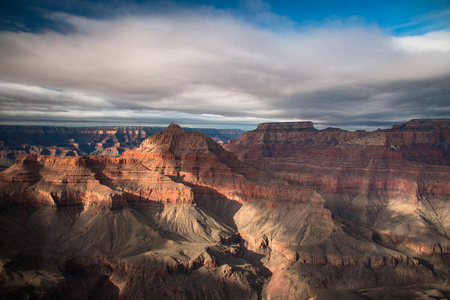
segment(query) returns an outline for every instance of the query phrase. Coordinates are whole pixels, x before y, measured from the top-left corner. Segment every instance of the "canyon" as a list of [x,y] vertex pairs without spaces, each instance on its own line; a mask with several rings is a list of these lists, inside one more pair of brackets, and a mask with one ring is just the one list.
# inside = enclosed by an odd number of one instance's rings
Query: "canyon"
[[[228,132],[237,135],[219,144],[204,133],[189,131],[172,122],[166,129],[143,136],[137,129],[138,140],[129,137],[119,140],[117,133],[106,133],[116,146],[92,148],[69,155],[59,155],[49,150],[67,146],[50,141],[45,152],[23,151],[12,147],[4,150],[15,163],[0,173],[0,294],[2,298],[73,299],[399,299],[444,299],[450,297],[448,278],[450,274],[450,119],[422,119],[409,121],[389,129],[373,131],[347,131],[335,128],[317,130],[312,122],[264,123],[249,132]],[[99,141],[72,137],[55,131],[54,137],[80,146]],[[7,127],[11,146],[15,128]]]
[[[25,154],[32,154],[49,155],[62,157],[69,156],[118,156],[126,150],[138,147],[143,140],[152,135],[158,132],[164,131],[166,127],[120,126],[80,127],[25,126],[0,125],[0,171],[14,164],[16,159]],[[183,128],[187,131],[198,131],[206,134],[216,142],[220,144],[225,144],[241,135],[243,131],[235,129]]]

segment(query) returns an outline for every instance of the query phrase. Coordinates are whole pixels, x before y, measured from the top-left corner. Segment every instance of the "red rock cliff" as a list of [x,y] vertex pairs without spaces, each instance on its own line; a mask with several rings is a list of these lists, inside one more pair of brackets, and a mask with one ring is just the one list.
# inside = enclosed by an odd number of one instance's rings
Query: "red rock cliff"
[[[307,130],[290,125],[286,126],[260,126],[255,130],[247,133],[224,147],[239,156],[241,160],[261,170],[301,187],[314,190],[325,198],[327,207],[332,210],[333,214],[347,220],[351,226],[360,226],[373,229],[375,238],[385,244],[396,242],[413,251],[420,249],[448,249],[449,241],[447,237],[450,230],[450,222],[446,216],[450,211],[448,204],[450,196],[450,120],[439,119],[437,120],[414,120],[387,130],[379,130],[372,132],[351,132],[333,129],[317,130]],[[404,221],[398,224],[395,220],[400,218]]]
[[312,190],[293,188],[288,186],[287,182],[275,179],[265,173],[244,164],[238,160],[236,156],[228,152],[204,134],[196,132],[184,132],[179,125],[172,123],[165,132],[158,133],[146,139],[138,149],[126,151],[122,156],[127,157],[139,158],[147,168],[173,178],[178,181],[197,186],[201,191],[201,187],[211,188],[231,200],[244,201],[254,201],[259,200],[280,202],[291,201],[308,201],[312,194]]
[[153,203],[193,203],[193,195],[191,189],[168,178],[145,168],[138,160],[130,158],[94,157],[63,157],[39,156],[30,154],[17,160],[16,164],[0,174],[1,200],[3,204],[12,202],[16,202],[35,205],[44,205],[54,207],[79,206],[85,209],[104,210],[114,209],[129,204],[151,205]]

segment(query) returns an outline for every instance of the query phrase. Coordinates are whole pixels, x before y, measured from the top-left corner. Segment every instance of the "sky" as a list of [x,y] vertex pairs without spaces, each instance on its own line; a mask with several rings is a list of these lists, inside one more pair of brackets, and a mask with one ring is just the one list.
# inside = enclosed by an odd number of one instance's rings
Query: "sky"
[[259,122],[313,121],[316,128],[337,127],[350,130],[386,128],[417,118],[450,118],[450,0],[341,0],[266,1],[260,0],[224,1],[166,1],[6,0],[0,0],[0,124],[76,126],[123,125],[164,126],[173,121],[184,126],[193,127],[254,129]]

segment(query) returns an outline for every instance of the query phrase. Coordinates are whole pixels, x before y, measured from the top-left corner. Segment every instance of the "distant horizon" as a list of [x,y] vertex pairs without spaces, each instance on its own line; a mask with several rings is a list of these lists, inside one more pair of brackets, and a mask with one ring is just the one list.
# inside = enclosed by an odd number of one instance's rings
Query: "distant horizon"
[[59,123],[52,124],[34,123],[26,124],[10,123],[6,124],[0,122],[0,126],[34,126],[67,128],[71,128],[114,127],[156,127],[167,128],[170,124],[172,122],[179,125],[183,128],[196,129],[206,129],[229,130],[240,130],[245,132],[253,130],[257,128],[258,124],[271,123],[295,123],[312,122],[315,129],[322,130],[329,128],[338,128],[343,130],[352,131],[362,130],[369,131],[375,131],[379,129],[385,130],[386,129],[391,129],[395,125],[399,125],[407,123],[413,120],[437,120],[439,119],[450,120],[450,118],[423,118],[419,119],[411,119],[406,121],[394,122],[390,125],[382,126],[368,126],[352,127],[352,129],[343,128],[332,125],[328,126],[321,124],[317,124],[311,121],[305,120],[301,121],[277,122],[278,121],[270,122],[262,122],[257,124],[252,127],[246,127],[250,129],[246,129],[235,127],[211,127],[216,124],[209,124],[212,126],[199,126],[200,124],[186,124],[179,123],[175,121],[171,121],[166,124],[162,123],[154,124],[150,124],[150,123],[142,125],[143,124],[115,124],[111,123],[105,124],[97,124],[87,125],[84,123],[77,125],[71,124],[67,125],[63,125]]

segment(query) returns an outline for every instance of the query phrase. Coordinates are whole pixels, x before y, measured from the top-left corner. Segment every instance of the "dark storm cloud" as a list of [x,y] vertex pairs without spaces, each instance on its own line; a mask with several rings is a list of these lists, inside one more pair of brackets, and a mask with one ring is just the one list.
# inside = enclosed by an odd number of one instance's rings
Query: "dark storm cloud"
[[301,95],[300,97],[287,100],[282,105],[287,109],[278,117],[314,120],[324,126],[338,126],[355,130],[357,125],[386,126],[414,118],[448,118],[450,114],[450,76],[430,79],[409,81],[401,81],[371,85],[349,86]]
[[[450,33],[443,31],[412,37],[391,37],[373,27],[341,26],[275,31],[266,29],[222,11],[207,9],[196,12],[184,9],[168,14],[161,13],[143,16],[128,15],[96,19],[58,13],[51,15],[52,21],[72,27],[70,32],[0,32],[0,108],[0,117],[3,123],[20,121],[40,122],[63,121],[75,123],[90,122],[121,122],[134,124],[175,120],[199,124],[235,125],[247,129],[259,122],[278,121],[311,120],[324,126],[335,124],[352,129],[357,124],[383,124],[423,117],[449,117]],[[262,7],[260,13],[255,7],[256,13],[265,14],[268,8]]]

